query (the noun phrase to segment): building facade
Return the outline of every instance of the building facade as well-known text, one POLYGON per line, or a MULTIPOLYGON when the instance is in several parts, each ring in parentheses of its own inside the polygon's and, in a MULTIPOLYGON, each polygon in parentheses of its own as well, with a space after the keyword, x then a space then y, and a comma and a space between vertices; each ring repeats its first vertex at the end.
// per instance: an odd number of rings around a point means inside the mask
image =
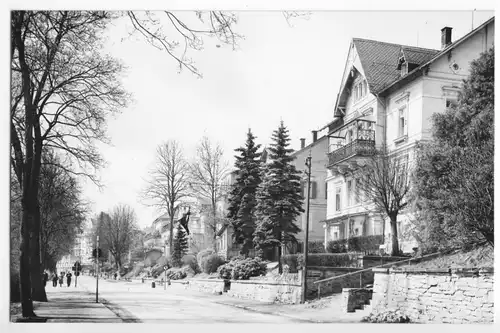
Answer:
MULTIPOLYGON (((452 42, 452 28, 446 27, 441 30, 442 50, 433 50, 354 38, 351 44, 342 82, 335 109, 335 117, 342 120, 343 124, 329 133, 327 173, 328 194, 326 219, 324 223, 325 241, 348 238, 354 236, 385 234, 386 250, 390 248, 391 233, 388 219, 376 212, 371 202, 358 191, 359 179, 363 176, 362 167, 375 150, 385 146, 389 155, 408 163, 410 171, 414 161, 416 143, 431 140, 431 115, 436 112, 442 112, 457 101, 462 81, 469 75, 469 63, 494 44, 494 17, 465 36, 452 42)), ((412 236, 412 213, 408 210, 398 214, 398 233, 400 240, 400 250, 410 253, 417 244, 412 236)))

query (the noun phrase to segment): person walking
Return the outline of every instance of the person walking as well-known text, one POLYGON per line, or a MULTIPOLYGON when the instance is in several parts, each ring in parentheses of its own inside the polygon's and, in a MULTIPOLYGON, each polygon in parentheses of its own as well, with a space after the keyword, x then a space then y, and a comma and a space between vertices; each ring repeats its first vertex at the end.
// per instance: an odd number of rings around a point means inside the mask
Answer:
POLYGON ((64 278, 64 272, 61 272, 60 276, 59 277, 59 283, 60 287, 62 287, 64 278))
POLYGON ((68 271, 67 275, 66 273, 67 283, 67 287, 70 287, 71 283, 71 279, 72 275, 71 272, 68 271))
POLYGON ((114 280, 118 279, 117 278, 117 274, 118 275, 115 271, 114 276, 114 280))
POLYGON ((43 279, 44 287, 46 287, 47 282, 49 278, 48 273, 45 271, 44 270, 43 279))
POLYGON ((56 273, 57 272, 54 272, 52 278, 53 287, 57 287, 58 277, 56 273))

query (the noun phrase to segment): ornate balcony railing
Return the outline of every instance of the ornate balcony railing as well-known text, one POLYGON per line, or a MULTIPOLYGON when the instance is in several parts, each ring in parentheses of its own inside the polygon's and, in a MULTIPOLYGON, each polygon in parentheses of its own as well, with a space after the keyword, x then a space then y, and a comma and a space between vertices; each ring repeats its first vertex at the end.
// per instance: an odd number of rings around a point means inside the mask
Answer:
MULTIPOLYGON (((365 140, 365 138, 359 138, 364 136, 358 135, 358 139, 355 140, 335 150, 328 154, 329 162, 328 166, 332 166, 336 165, 339 161, 345 160, 355 155, 360 156, 369 156, 374 154, 375 150, 375 140, 370 137, 372 135, 368 135, 365 140)), ((365 132, 374 132, 372 131, 362 131, 365 132)))

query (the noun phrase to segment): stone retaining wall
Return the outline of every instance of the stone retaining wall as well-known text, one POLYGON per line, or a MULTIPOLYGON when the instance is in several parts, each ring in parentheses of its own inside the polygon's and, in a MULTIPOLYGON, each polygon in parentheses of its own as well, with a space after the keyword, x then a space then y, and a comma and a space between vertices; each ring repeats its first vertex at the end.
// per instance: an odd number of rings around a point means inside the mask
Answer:
POLYGON ((257 280, 231 280, 230 290, 226 293, 231 296, 243 299, 249 299, 264 302, 290 304, 297 304, 300 302, 302 289, 300 284, 288 284, 271 281, 257 280))
POLYGON ((188 282, 188 288, 192 290, 203 292, 214 293, 219 293, 223 292, 224 288, 224 280, 220 279, 190 279, 188 282))
POLYGON ((416 269, 408 268, 386 269, 373 269, 375 276, 372 304, 372 315, 389 311, 398 311, 410 318, 412 322, 461 323, 494 323, 494 310, 493 287, 494 279, 493 268, 481 269, 416 269))

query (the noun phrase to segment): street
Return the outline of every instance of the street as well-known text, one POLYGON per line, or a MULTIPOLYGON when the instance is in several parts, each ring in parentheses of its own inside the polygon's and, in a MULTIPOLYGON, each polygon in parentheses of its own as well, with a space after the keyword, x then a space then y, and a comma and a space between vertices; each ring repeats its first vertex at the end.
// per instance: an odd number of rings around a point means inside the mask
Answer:
MULTIPOLYGON (((209 323, 290 323, 299 321, 292 319, 274 315, 258 313, 235 307, 216 303, 217 296, 196 292, 169 289, 164 290, 162 286, 153 289, 150 284, 137 282, 111 281, 99 279, 99 302, 102 303, 124 322, 139 322, 179 324, 184 323, 194 324, 209 323)), ((48 285, 46 289, 49 299, 56 297, 60 299, 65 297, 70 298, 77 294, 85 295, 86 299, 93 298, 95 302, 95 278, 81 275, 78 279, 78 287, 74 288, 74 281, 71 287, 54 288, 48 285), (94 293, 93 297, 89 292, 94 293)), ((85 310, 92 309, 86 305, 85 310)))

